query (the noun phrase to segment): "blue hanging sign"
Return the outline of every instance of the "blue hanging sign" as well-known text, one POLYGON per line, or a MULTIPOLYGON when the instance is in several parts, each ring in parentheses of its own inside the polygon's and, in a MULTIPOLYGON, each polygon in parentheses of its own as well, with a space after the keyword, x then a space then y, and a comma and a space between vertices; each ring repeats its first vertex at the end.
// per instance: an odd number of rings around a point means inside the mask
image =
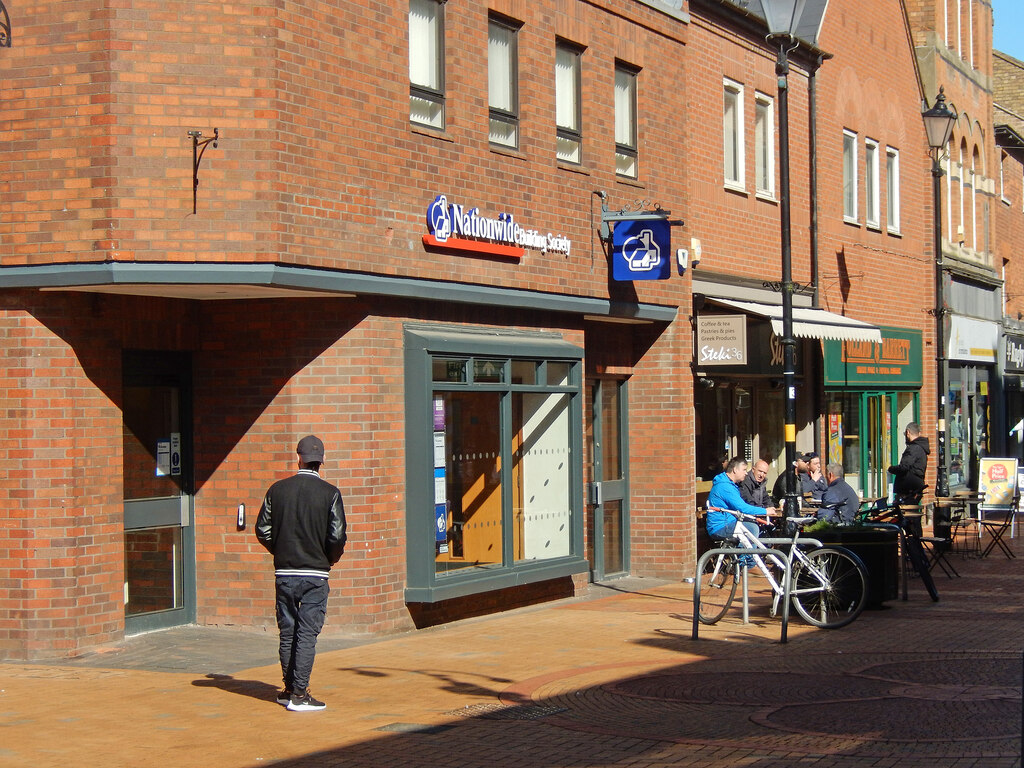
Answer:
POLYGON ((612 235, 613 278, 617 281, 656 280, 669 279, 671 272, 671 226, 667 218, 646 218, 648 219, 625 220, 616 222, 612 235))

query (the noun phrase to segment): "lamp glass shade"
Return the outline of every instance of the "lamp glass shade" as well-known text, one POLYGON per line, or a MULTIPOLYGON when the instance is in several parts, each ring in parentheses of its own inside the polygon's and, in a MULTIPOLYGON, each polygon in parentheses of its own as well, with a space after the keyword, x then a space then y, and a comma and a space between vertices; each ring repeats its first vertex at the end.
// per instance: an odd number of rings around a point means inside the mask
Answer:
POLYGON ((941 149, 947 145, 955 122, 957 118, 957 114, 949 109, 946 104, 944 94, 940 91, 934 106, 922 113, 929 146, 933 149, 941 149))
POLYGON ((769 31, 769 36, 786 36, 799 39, 816 46, 829 0, 759 0, 769 31))

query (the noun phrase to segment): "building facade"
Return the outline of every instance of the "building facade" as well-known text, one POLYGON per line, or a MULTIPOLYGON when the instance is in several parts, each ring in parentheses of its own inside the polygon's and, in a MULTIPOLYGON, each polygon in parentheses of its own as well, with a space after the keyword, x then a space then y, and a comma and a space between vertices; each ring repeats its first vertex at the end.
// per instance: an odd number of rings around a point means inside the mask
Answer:
POLYGON ((693 549, 693 526, 679 469, 688 459, 690 392, 678 382, 690 356, 689 322, 678 311, 681 280, 613 281, 609 249, 594 223, 642 198, 666 211, 685 207, 685 54, 688 14, 672 3, 447 3, 415 0, 375 11, 360 5, 343 20, 335 3, 110 8, 94 2, 39 3, 15 21, 14 46, 3 51, 5 209, 1 224, 4 334, 3 484, 11 502, 2 531, 0 654, 18 658, 72 655, 138 631, 184 622, 243 627, 273 627, 272 568, 250 530, 265 487, 294 470, 294 444, 314 432, 328 445, 324 476, 342 487, 350 519, 349 549, 336 571, 328 626, 335 632, 381 633, 573 593, 590 579, 631 571, 678 578, 693 549))
MULTIPOLYGON (((0 374, 0 486, 9 503, 0 531, 0 658, 37 659, 81 654, 134 633, 181 623, 272 629, 273 567, 251 531, 265 488, 294 470, 297 439, 315 432, 328 447, 323 475, 342 489, 351 526, 348 549, 333 576, 327 632, 382 634, 574 594, 589 582, 625 574, 680 579, 695 565, 697 506, 723 455, 767 458, 774 478, 784 466, 779 309, 781 229, 777 49, 767 43, 759 4, 706 0, 602 0, 598 2, 423 0, 381 5, 306 0, 284 6, 41 2, 15 13, 0 82, 5 107, 0 117, 0 319, 6 364, 0 374)), ((863 493, 882 493, 907 420, 936 428, 934 305, 930 173, 919 103, 942 83, 962 114, 947 183, 944 250, 951 314, 996 324, 1022 306, 1011 288, 995 319, 978 310, 988 289, 1001 289, 992 236, 992 121, 984 50, 970 67, 914 2, 832 0, 817 45, 799 44, 789 52, 790 201, 797 325, 798 447, 841 462, 863 493)), ((950 358, 962 414, 978 405, 984 364, 950 358)))

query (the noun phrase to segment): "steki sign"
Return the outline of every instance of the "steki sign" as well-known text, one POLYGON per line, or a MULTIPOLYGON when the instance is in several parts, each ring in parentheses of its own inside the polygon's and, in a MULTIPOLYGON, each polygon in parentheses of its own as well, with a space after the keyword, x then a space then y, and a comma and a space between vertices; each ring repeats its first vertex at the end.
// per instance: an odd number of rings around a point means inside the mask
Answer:
POLYGON ((479 208, 449 202, 446 195, 437 195, 427 211, 427 223, 430 234, 422 236, 425 245, 444 249, 520 259, 527 249, 570 255, 571 241, 565 237, 526 228, 520 225, 513 214, 501 212, 495 217, 481 216, 479 208))

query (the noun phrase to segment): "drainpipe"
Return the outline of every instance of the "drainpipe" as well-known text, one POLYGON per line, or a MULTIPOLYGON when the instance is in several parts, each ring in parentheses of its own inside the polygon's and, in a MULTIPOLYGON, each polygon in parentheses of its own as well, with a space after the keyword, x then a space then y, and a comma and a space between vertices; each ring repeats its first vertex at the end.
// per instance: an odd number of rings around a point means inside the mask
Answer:
MULTIPOLYGON (((810 225, 809 229, 810 241, 809 245, 812 292, 812 306, 818 308, 820 304, 819 289, 818 214, 817 168, 816 164, 817 116, 817 100, 816 73, 826 59, 831 58, 831 54, 820 53, 814 65, 810 68, 808 80, 808 102, 809 114, 808 133, 809 155, 809 205, 810 225)), ((831 460, 821 448, 820 439, 822 432, 823 411, 824 407, 823 391, 815 387, 815 422, 814 439, 815 451, 824 458, 824 464, 831 460)))

